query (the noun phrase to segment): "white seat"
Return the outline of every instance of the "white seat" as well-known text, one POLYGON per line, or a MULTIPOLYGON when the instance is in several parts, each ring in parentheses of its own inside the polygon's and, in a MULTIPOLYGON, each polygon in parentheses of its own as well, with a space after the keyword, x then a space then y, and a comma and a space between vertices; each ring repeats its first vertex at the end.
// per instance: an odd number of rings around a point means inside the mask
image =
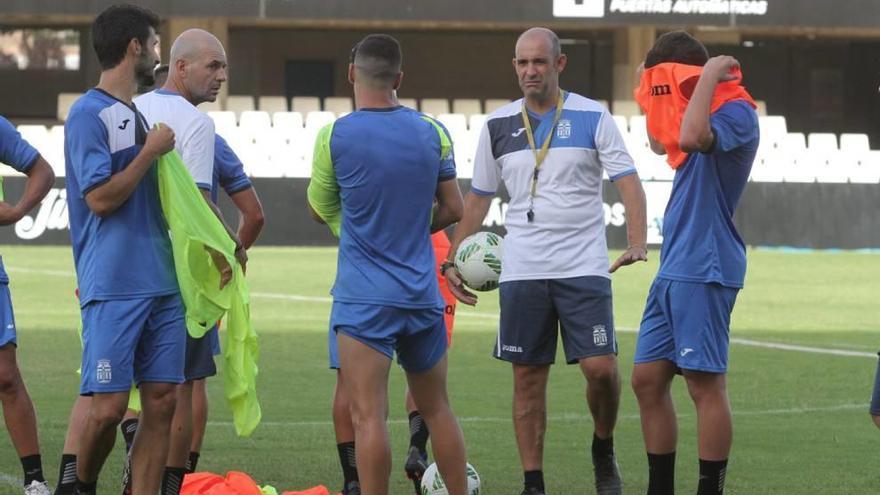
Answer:
POLYGON ((352 99, 349 97, 326 97, 324 100, 324 111, 332 112, 337 115, 350 113, 353 109, 352 99))
POLYGON ((306 114, 305 123, 305 130, 314 130, 316 132, 326 125, 335 121, 336 117, 333 112, 321 111, 311 112, 306 114))
POLYGON ((626 117, 621 115, 611 115, 617 127, 621 134, 621 135, 626 136, 629 132, 626 117))
POLYGON ((433 98, 425 98, 421 100, 420 111, 428 114, 435 115, 450 113, 449 103, 447 99, 433 98))
POLYGON ((499 99, 486 99, 484 103, 484 109, 486 114, 490 114, 496 110, 511 102, 511 100, 507 99, 499 99))
POLYGON ((403 106, 406 107, 413 109, 418 110, 417 100, 414 98, 398 98, 398 103, 403 106))
POLYGON ((760 140, 759 148, 766 149, 768 153, 780 147, 788 132, 785 117, 781 116, 759 116, 760 140))
POLYGON ((235 128, 237 125, 235 113, 230 111, 210 111, 206 113, 211 117, 214 122, 215 127, 215 131, 225 137, 224 132, 228 133, 230 128, 235 128))
POLYGON ((466 133, 468 129, 467 118, 464 114, 440 114, 435 118, 445 126, 450 133, 454 136, 460 133, 466 133))
POLYGON ((70 108, 77 99, 83 95, 83 93, 59 93, 57 97, 56 112, 56 118, 60 121, 66 121, 70 108))
POLYGON ((857 134, 845 133, 840 135, 840 150, 842 151, 862 153, 870 151, 870 144, 867 134, 857 134))
POLYGON ((222 110, 219 98, 212 102, 204 102, 199 104, 198 107, 199 110, 206 113, 223 111, 222 110))
POLYGON ((54 125, 49 129, 48 136, 48 154, 44 156, 51 166, 57 177, 64 177, 66 172, 64 153, 64 139, 65 133, 63 125, 54 125))
POLYGON ((311 96, 294 96, 291 100, 291 111, 299 112, 304 115, 310 112, 316 112, 321 110, 320 98, 311 96))
POLYGON ((240 117, 239 124, 239 131, 251 140, 255 142, 260 138, 264 138, 272 134, 272 129, 271 120, 268 113, 263 111, 243 111, 240 117))
POLYGON ((303 121, 303 115, 299 112, 286 112, 275 112, 272 116, 273 127, 278 128, 302 130, 304 126, 303 121))
POLYGON ((452 100, 452 113, 459 114, 469 115, 482 113, 482 106, 479 99, 463 98, 458 98, 452 100))
POLYGON ((245 111, 251 111, 255 110, 254 99, 251 95, 228 95, 226 99, 226 105, 225 110, 234 112, 238 115, 245 111))
POLYGON ((470 130, 479 133, 481 130, 487 119, 487 114, 471 114, 468 119, 468 126, 470 130))
POLYGON ((810 133, 808 136, 808 149, 812 152, 819 152, 824 153, 837 152, 838 150, 837 138, 835 134, 831 133, 810 133))
POLYGON ((867 151, 856 154, 856 159, 857 165, 848 169, 850 182, 855 183, 866 183, 875 184, 880 183, 880 151, 867 151))
POLYGON ((288 99, 284 96, 258 96, 258 110, 272 114, 276 112, 284 112, 288 111, 288 99))
POLYGON ((636 101, 632 100, 614 100, 612 104, 612 110, 615 115, 620 115, 628 117, 638 116, 642 114, 641 109, 636 101))

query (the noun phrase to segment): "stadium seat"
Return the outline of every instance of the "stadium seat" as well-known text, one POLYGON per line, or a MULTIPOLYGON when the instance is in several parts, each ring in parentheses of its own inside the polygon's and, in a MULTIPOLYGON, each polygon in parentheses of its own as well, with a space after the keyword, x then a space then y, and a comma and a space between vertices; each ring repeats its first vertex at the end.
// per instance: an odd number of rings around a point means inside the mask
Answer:
POLYGON ((49 129, 48 136, 48 154, 43 156, 52 167, 56 177, 64 177, 66 172, 64 153, 64 137, 65 133, 63 125, 54 125, 49 129))
POLYGON ((66 121, 67 116, 72 105, 84 93, 59 93, 57 97, 57 103, 56 116, 58 121, 66 121))
POLYGON ((324 100, 324 111, 332 112, 338 115, 350 113, 353 109, 352 99, 349 97, 326 97, 324 100))
POLYGON ((865 134, 853 134, 845 133, 840 135, 840 150, 850 152, 862 153, 870 151, 870 145, 868 136, 865 134))
POLYGON ((624 135, 628 149, 631 153, 635 155, 647 152, 653 154, 653 151, 650 150, 646 125, 646 120, 644 116, 637 115, 630 117, 629 126, 630 131, 624 135))
POLYGON ((464 133, 468 132, 467 119, 465 115, 455 113, 457 114, 438 114, 436 117, 438 121, 442 123, 453 136, 454 139, 459 133, 464 133))
POLYGON ((616 125, 622 136, 626 139, 629 133, 626 117, 621 115, 613 115, 612 117, 616 125))
POLYGON ((487 119, 487 114, 471 114, 468 119, 468 126, 471 132, 476 132, 478 135, 481 130, 487 119))
POLYGON ((418 110, 417 100, 414 98, 398 98, 398 101, 400 105, 413 109, 418 110))
POLYGON ((838 151, 838 144, 836 135, 832 133, 810 133, 808 136, 808 149, 812 152, 829 153, 838 151))
POLYGON ((264 111, 243 111, 239 120, 239 132, 251 140, 255 142, 259 140, 265 140, 267 136, 272 135, 272 129, 271 120, 268 113, 264 111))
POLYGON ((614 100, 611 109, 615 115, 621 115, 629 118, 630 117, 637 116, 642 114, 641 109, 635 100, 614 100))
POLYGON ((851 165, 848 169, 849 179, 850 183, 863 183, 876 184, 880 183, 880 151, 866 151, 856 155, 855 166, 851 165))
POLYGON ((236 128, 237 126, 235 113, 230 111, 209 111, 208 114, 214 122, 215 126, 215 131, 223 137, 226 138, 226 134, 229 133, 231 128, 236 128))
POLYGON ((311 96, 294 96, 291 100, 291 111, 299 112, 304 115, 310 112, 316 112, 321 111, 320 98, 311 96))
POLYGON ((484 102, 484 110, 486 114, 490 114, 496 110, 511 102, 511 100, 507 99, 486 99, 484 102))
POLYGON ((253 96, 247 95, 229 95, 226 99, 226 105, 225 110, 234 112, 236 115, 240 115, 243 111, 252 111, 255 109, 253 96))
POLYGON ((18 125, 17 130, 23 139, 27 141, 32 146, 39 150, 48 142, 49 136, 49 132, 45 125, 18 125))
POLYGON ((198 109, 206 113, 222 111, 219 98, 212 102, 204 102, 198 105, 198 109))
POLYGON ((767 109, 766 102, 762 100, 755 100, 756 108, 755 110, 759 117, 763 116, 767 116, 767 109))
POLYGON ((760 140, 760 145, 762 148, 773 149, 779 148, 787 133, 787 126, 785 117, 781 116, 759 116, 760 140))
POLYGON ((288 99, 284 96, 258 96, 258 109, 266 112, 270 114, 277 112, 284 112, 288 111, 288 99))
POLYGON ((436 116, 442 114, 450 113, 449 103, 447 99, 433 98, 425 98, 421 100, 420 110, 425 113, 436 116))
POLYGON ((306 114, 305 123, 305 129, 308 130, 312 129, 316 132, 326 125, 335 121, 336 117, 333 112, 323 111, 318 111, 316 112, 310 112, 306 114))
POLYGON ((277 128, 302 130, 304 126, 303 121, 303 115, 299 112, 289 112, 286 111, 282 112, 276 112, 272 114, 272 119, 273 127, 277 128))
POLYGON ((452 113, 466 115, 479 114, 483 113, 481 103, 479 99, 466 99, 463 98, 459 99, 453 99, 452 104, 452 113))

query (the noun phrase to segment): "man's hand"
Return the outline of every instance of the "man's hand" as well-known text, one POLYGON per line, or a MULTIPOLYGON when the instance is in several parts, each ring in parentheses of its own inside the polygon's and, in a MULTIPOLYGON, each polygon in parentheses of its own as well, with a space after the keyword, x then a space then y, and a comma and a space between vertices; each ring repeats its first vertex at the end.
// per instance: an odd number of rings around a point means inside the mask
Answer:
POLYGON ((15 223, 21 219, 24 215, 24 212, 17 207, 5 202, 0 201, 0 225, 10 225, 15 223))
POLYGON ((144 146, 144 149, 156 157, 158 157, 173 150, 175 146, 175 136, 173 130, 165 124, 158 124, 148 132, 144 146))
POLYGON ((463 303, 471 306, 475 306, 478 300, 476 295, 467 290, 464 285, 459 273, 455 267, 451 266, 444 271, 444 275, 449 289, 456 298, 463 303))
POLYGON ((644 246, 631 246, 615 261, 609 269, 609 273, 613 273, 622 266, 627 266, 635 263, 639 261, 647 261, 647 248, 644 246))
POLYGON ((218 251, 205 245, 205 249, 211 257, 214 264, 217 268, 220 274, 220 287, 221 291, 231 280, 233 276, 233 269, 224 256, 218 251))
POLYGON ((248 258, 245 247, 243 245, 239 244, 235 252, 236 259, 242 268, 242 272, 246 273, 247 264, 248 258))
POLYGON ((733 57, 725 55, 720 55, 709 59, 703 68, 702 75, 714 81, 721 82, 726 82, 734 80, 738 77, 732 73, 732 69, 740 67, 740 63, 733 57))

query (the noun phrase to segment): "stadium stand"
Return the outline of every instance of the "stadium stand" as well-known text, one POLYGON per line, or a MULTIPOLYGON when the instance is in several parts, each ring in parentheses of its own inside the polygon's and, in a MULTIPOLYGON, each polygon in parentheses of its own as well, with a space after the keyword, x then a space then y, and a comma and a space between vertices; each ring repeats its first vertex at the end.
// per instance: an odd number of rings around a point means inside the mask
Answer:
POLYGON ((288 99, 283 96, 259 96, 258 101, 258 110, 264 111, 269 113, 280 112, 285 112, 289 110, 288 105, 288 99))

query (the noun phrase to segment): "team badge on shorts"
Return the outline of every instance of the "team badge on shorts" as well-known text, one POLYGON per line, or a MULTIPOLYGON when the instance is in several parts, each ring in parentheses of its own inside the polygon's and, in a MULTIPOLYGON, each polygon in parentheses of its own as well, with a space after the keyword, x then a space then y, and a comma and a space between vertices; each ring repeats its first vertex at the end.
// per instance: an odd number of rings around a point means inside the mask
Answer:
POLYGON ((593 339, 594 345, 599 346, 606 346, 608 343, 608 339, 606 329, 604 325, 594 325, 593 328, 593 339))
POLYGON ((112 379, 112 370, 111 365, 109 360, 104 359, 97 361, 96 374, 96 378, 99 384, 106 384, 111 383, 112 379))

